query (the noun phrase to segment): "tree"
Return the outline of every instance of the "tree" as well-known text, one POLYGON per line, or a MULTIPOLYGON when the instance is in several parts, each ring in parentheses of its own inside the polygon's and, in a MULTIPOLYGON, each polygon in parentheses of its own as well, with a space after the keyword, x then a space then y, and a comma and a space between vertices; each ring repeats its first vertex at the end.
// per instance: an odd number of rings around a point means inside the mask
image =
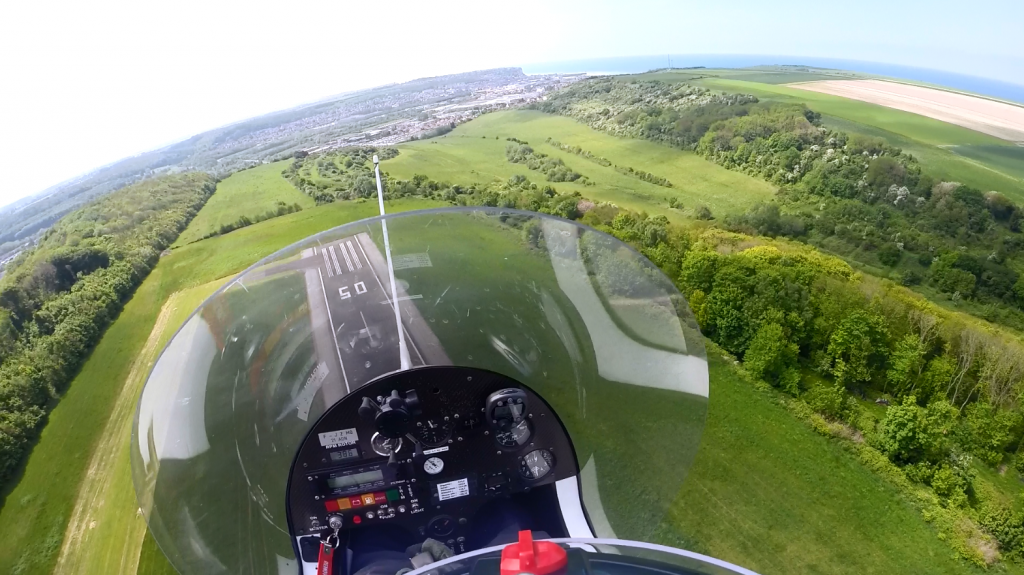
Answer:
POLYGON ((991 466, 996 466, 1002 461, 1005 451, 1013 441, 1013 429, 1019 426, 1021 417, 1019 413, 1014 411, 1000 411, 986 402, 976 402, 967 407, 965 411, 959 435, 961 445, 980 459, 991 466))
POLYGON ((916 378, 920 373, 925 350, 918 336, 909 334, 899 340, 889 356, 889 369, 886 375, 886 388, 892 385, 893 393, 902 395, 903 393, 912 392, 916 386, 916 378))
POLYGON ((937 393, 941 394, 945 392, 949 383, 953 378, 957 368, 956 360, 943 353, 927 362, 927 366, 923 371, 919 380, 916 392, 917 397, 924 401, 928 401, 937 393))
POLYGON ((916 397, 909 395, 903 398, 902 402, 892 405, 888 408, 876 439, 877 447, 893 461, 903 465, 921 462, 937 463, 946 459, 950 451, 949 436, 957 421, 957 410, 950 403, 941 400, 933 402, 926 408, 919 408, 916 397))
POLYGON ((696 208, 695 213, 695 217, 699 220, 710 220, 715 219, 711 211, 706 205, 701 205, 696 208))
POLYGON ((892 185, 902 186, 906 171, 905 167, 893 158, 886 156, 881 156, 870 161, 866 176, 867 184, 877 190, 887 189, 892 185))
POLYGON ((792 377, 785 378, 788 371, 794 368, 799 351, 799 346, 788 341, 784 329, 776 323, 764 323, 754 336, 743 357, 744 364, 750 373, 756 377, 765 379, 777 387, 782 387, 782 383, 786 384, 784 391, 794 395, 799 392, 798 384, 799 378, 793 381, 792 377))
POLYGON ((884 318, 872 313, 859 309, 853 311, 843 320, 832 334, 826 352, 829 363, 829 371, 842 386, 870 380, 872 367, 877 361, 880 351, 884 349, 888 333, 884 318))

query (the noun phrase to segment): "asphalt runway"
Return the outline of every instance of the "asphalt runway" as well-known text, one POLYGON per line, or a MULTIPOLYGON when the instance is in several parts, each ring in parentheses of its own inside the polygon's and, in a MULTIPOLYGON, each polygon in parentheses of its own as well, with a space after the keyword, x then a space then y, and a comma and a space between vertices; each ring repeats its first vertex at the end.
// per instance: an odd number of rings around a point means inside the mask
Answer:
MULTIPOLYGON (((310 396, 306 410, 319 414, 345 396, 378 377, 401 369, 398 333, 391 296, 391 289, 385 257, 367 233, 359 233, 303 250, 300 258, 249 273, 244 280, 249 282, 281 273, 299 271, 304 274, 315 350, 323 379, 316 396, 310 396)), ((420 294, 407 294, 400 284, 397 289, 402 325, 412 367, 427 365, 451 365, 450 361, 433 332, 428 328, 414 303, 420 294)))

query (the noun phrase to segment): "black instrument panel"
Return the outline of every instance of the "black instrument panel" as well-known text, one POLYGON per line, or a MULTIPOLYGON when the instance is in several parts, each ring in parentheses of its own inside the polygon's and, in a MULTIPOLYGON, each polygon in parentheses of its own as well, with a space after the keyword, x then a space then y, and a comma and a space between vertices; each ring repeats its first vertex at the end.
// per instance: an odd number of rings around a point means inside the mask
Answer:
POLYGON ((419 536, 447 541, 457 552, 467 551, 463 544, 471 530, 474 514, 491 500, 554 487, 553 482, 578 475, 578 466, 570 439, 556 414, 540 396, 512 379, 486 370, 449 366, 431 366, 389 374, 358 389, 330 408, 315 424, 298 451, 289 481, 287 507, 293 536, 319 535, 331 529, 327 526, 331 515, 342 517, 342 532, 384 524, 398 525, 419 536))

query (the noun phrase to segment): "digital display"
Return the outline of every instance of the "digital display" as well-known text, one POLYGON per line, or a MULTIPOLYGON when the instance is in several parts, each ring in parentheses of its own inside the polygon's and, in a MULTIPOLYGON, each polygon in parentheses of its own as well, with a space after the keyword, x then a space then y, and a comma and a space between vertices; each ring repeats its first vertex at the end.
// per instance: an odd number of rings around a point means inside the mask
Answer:
POLYGON ((384 480, 383 472, 380 470, 371 471, 341 476, 332 476, 327 479, 327 485, 333 489, 344 489, 366 484, 370 484, 384 480))
POLYGON ((359 458, 360 456, 358 448, 354 447, 353 448, 330 452, 330 458, 332 462, 340 462, 359 458))

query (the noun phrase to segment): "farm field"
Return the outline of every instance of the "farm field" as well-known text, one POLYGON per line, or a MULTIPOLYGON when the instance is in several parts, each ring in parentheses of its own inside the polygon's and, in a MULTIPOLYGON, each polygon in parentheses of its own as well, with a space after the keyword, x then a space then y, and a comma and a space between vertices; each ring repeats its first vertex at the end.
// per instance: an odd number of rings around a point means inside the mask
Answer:
MULTIPOLYGON (((229 277, 267 255, 313 233, 377 214, 377 204, 369 202, 331 204, 283 216, 180 248, 161 260, 104 336, 52 414, 19 479, 5 495, 5 503, 0 513, 0 571, 49 574, 56 564, 70 519, 74 516, 82 494, 103 492, 103 483, 118 483, 124 487, 109 493, 116 501, 100 498, 97 509, 85 511, 86 527, 103 535, 99 538, 91 538, 84 557, 67 557, 68 565, 100 566, 133 562, 140 542, 125 541, 125 533, 98 523, 102 520, 127 527, 135 518, 135 496, 126 470, 127 450, 104 453, 96 447, 106 444, 106 433, 117 433, 121 429, 111 418, 115 413, 129 422, 134 414, 134 398, 128 411, 115 411, 117 401, 137 359, 144 350, 165 303, 175 293, 229 277), (88 472, 91 466, 110 470, 109 474, 88 472)), ((391 212, 436 207, 439 203, 422 200, 389 201, 391 212)), ((188 304, 199 299, 200 290, 183 297, 188 304)), ((148 374, 148 366, 139 366, 141 373, 148 374)), ((177 326, 172 327, 162 334, 169 335, 177 326)))
POLYGON ((655 80, 669 82, 689 81, 695 79, 709 77, 714 78, 740 80, 768 84, 787 84, 795 82, 803 82, 852 78, 862 78, 868 75, 854 72, 811 68, 762 66, 749 68, 731 69, 702 68, 698 69, 678 69, 664 70, 627 76, 640 80, 655 80))
POLYGON ((1024 181, 1014 159, 1024 155, 1020 147, 991 136, 915 114, 836 96, 800 90, 784 86, 723 79, 704 79, 693 82, 711 89, 752 94, 763 100, 805 104, 812 109, 822 114, 825 125, 851 132, 882 137, 914 154, 927 172, 943 179, 960 182, 986 191, 993 190, 999 191, 1018 202, 1024 201, 1024 181))
POLYGON ((201 211, 181 234, 172 247, 179 247, 196 241, 243 216, 254 220, 262 214, 276 210, 280 202, 286 205, 298 204, 302 208, 308 208, 315 205, 313 199, 299 191, 281 176, 281 172, 291 161, 285 160, 250 168, 233 174, 219 183, 216 191, 201 211))
POLYGON ((392 178, 410 179, 416 174, 423 174, 435 180, 465 185, 486 183, 520 174, 540 185, 546 184, 543 176, 521 165, 508 162, 505 156, 506 138, 512 137, 527 141, 538 151, 563 160, 568 166, 593 180, 593 187, 570 182, 551 184, 561 192, 578 192, 589 198, 678 220, 692 214, 692 210, 700 204, 707 205, 715 215, 741 212, 753 204, 770 199, 774 193, 774 187, 763 181, 719 167, 694 154, 643 140, 620 139, 592 129, 569 118, 524 110, 488 114, 459 127, 445 137, 399 145, 400 155, 381 164, 392 178), (669 180, 674 187, 666 188, 631 177, 544 143, 548 137, 567 145, 579 146, 620 166, 644 170, 669 180), (668 200, 673 197, 681 201, 684 209, 669 209, 668 200))
POLYGON ((828 80, 793 83, 790 87, 872 103, 932 118, 994 136, 1012 142, 1024 142, 1024 107, 954 92, 879 80, 828 80))

